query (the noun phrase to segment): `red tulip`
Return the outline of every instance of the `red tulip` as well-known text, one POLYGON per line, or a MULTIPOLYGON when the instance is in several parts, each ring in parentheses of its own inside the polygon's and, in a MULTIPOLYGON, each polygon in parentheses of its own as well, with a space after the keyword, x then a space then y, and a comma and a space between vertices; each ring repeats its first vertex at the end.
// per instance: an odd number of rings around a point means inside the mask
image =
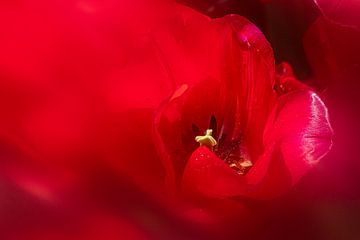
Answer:
POLYGON ((325 105, 313 90, 296 80, 289 65, 283 64, 276 76, 271 47, 260 32, 251 23, 240 17, 232 15, 211 22, 209 26, 216 30, 213 36, 217 42, 214 46, 222 46, 212 50, 211 55, 217 56, 214 65, 215 73, 210 72, 201 81, 182 85, 159 111, 155 121, 155 138, 164 162, 167 167, 168 185, 177 189, 181 181, 183 191, 203 195, 212 198, 224 198, 238 196, 245 196, 257 198, 269 198, 282 193, 294 184, 329 151, 332 139, 332 133, 325 105), (213 136, 219 144, 213 149, 202 146, 198 148, 194 138, 209 128, 213 130, 213 136), (246 160, 254 165, 245 171, 230 166, 246 160))
POLYGON ((207 218, 208 214, 218 215, 223 206, 235 209, 234 214, 241 214, 242 207, 233 198, 272 199, 287 191, 329 152, 333 135, 326 106, 316 91, 296 79, 289 64, 283 63, 276 68, 271 46, 259 30, 246 19, 236 15, 230 15, 214 20, 185 7, 166 1, 109 1, 21 1, 1 3, 0 18, 3 23, 0 27, 0 100, 1 176, 9 189, 9 199, 17 199, 0 223, 3 236, 10 239, 18 234, 36 239, 72 239, 99 239, 104 236, 108 239, 123 237, 144 239, 148 236, 167 237, 177 232, 164 219, 178 223, 186 204, 193 212, 185 210, 192 217, 207 218), (158 218, 164 229, 157 233, 145 220, 158 218), (211 129, 200 147, 194 137, 202 136, 207 129, 211 129), (12 213, 21 217, 26 216, 22 225, 10 217, 12 213), (58 228, 67 223, 71 226, 65 229, 58 228), (45 231, 39 226, 49 224, 45 231), (31 213, 32 207, 40 214, 31 213))

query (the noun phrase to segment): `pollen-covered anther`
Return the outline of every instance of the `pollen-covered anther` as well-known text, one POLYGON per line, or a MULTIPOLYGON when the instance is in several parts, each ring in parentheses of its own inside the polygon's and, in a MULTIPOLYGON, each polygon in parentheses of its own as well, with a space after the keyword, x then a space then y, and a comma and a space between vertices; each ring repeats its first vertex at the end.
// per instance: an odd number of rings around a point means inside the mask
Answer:
POLYGON ((243 160, 243 159, 240 161, 231 161, 233 162, 229 163, 229 167, 235 170, 238 174, 243 175, 247 173, 249 169, 253 166, 252 162, 249 160, 243 160))
POLYGON ((200 144, 200 146, 205 146, 212 150, 214 146, 218 145, 217 144, 217 142, 212 136, 213 130, 211 129, 207 129, 205 135, 203 136, 196 136, 194 140, 200 144))

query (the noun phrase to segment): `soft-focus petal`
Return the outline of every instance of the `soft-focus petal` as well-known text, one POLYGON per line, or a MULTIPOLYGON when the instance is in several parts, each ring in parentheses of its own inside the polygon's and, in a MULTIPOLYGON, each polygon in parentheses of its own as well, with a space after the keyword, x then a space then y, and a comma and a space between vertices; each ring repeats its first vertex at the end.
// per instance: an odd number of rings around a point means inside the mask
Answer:
POLYGON ((360 30, 334 23, 323 17, 319 17, 310 27, 304 37, 304 47, 310 64, 314 73, 314 84, 324 88, 328 87, 330 85, 339 83, 339 87, 351 88, 356 86, 356 80, 359 74, 360 52, 359 42, 360 40, 360 30))
MULTIPOLYGON (((314 82, 326 87, 323 93, 330 113, 333 127, 335 132, 334 147, 329 156, 324 159, 322 168, 312 178, 308 179, 304 189, 309 189, 315 182, 314 189, 321 189, 316 194, 322 199, 342 199, 339 201, 346 201, 349 199, 358 198, 359 194, 357 183, 359 179, 357 172, 359 168, 359 150, 357 137, 360 133, 359 123, 360 115, 358 106, 359 101, 360 51, 360 34, 359 27, 353 27, 359 18, 357 17, 347 19, 352 22, 343 22, 327 17, 319 17, 310 28, 304 38, 304 44, 306 52, 314 74, 314 82), (333 196, 332 193, 338 193, 333 196)), ((353 11, 359 12, 355 5, 354 8, 349 12, 349 18, 353 11)), ((339 6, 339 12, 341 9, 341 4, 346 4, 352 1, 342 1, 339 6)), ((327 1, 322 1, 325 5, 327 1)), ((334 13, 338 10, 334 8, 334 13)))
MULTIPOLYGON (((149 34, 149 30, 155 27, 162 29, 164 18, 171 18, 172 6, 165 4, 159 6, 148 1, 136 4, 125 1, 38 1, 22 1, 11 4, 2 4, 0 20, 8 24, 1 24, 0 55, 0 110, 2 117, 0 121, 1 138, 12 144, 22 144, 37 153, 36 157, 26 159, 30 162, 36 162, 55 169, 62 168, 75 172, 79 167, 86 168, 96 161, 105 162, 139 182, 152 184, 153 189, 158 187, 162 178, 162 169, 157 158, 151 138, 152 111, 174 90, 168 72, 164 64, 166 60, 149 34), (12 139, 20 139, 16 143, 12 143, 12 139), (136 149, 142 145, 143 152, 136 149)), ((168 36, 172 34, 165 31, 168 36)))
POLYGON ((360 6, 360 2, 357 0, 314 0, 314 1, 325 16, 329 19, 339 24, 344 25, 355 27, 360 29, 360 18, 359 14, 360 6))

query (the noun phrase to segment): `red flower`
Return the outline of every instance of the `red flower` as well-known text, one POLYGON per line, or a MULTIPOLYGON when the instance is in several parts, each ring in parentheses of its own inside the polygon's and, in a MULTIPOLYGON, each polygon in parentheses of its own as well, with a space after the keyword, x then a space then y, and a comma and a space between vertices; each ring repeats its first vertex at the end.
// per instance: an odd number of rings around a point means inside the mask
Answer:
POLYGON ((181 185, 185 192, 197 195, 204 195, 211 198, 228 198, 238 196, 244 196, 264 199, 279 195, 291 187, 330 150, 333 135, 325 105, 317 94, 310 88, 294 79, 291 68, 286 64, 279 66, 277 74, 275 72, 273 54, 270 46, 258 29, 245 19, 235 15, 230 15, 216 20, 210 20, 207 27, 213 30, 211 40, 214 47, 208 54, 215 57, 209 72, 196 82, 190 82, 181 86, 158 112, 155 122, 155 137, 160 154, 167 169, 167 177, 168 185, 173 191, 181 185), (212 150, 204 146, 197 147, 194 137, 201 134, 207 129, 211 129, 218 145, 212 150), (248 160, 252 165, 243 170, 241 164, 248 160))
POLYGON ((155 215, 167 219, 183 208, 167 209, 174 203, 167 198, 162 202, 164 191, 177 199, 189 197, 191 206, 196 205, 212 211, 208 204, 219 200, 221 209, 235 198, 270 199, 287 191, 329 151, 333 135, 326 107, 315 90, 295 79, 290 66, 284 62, 275 69, 272 49, 260 31, 246 19, 233 14, 213 20, 185 7, 160 1, 109 1, 22 1, 0 3, 0 18, 4 24, 0 28, 0 98, 1 178, 9 187, 7 199, 16 199, 0 222, 4 240, 22 228, 21 234, 37 239, 49 239, 61 232, 59 238, 96 239, 108 232, 107 238, 124 236, 123 233, 141 238, 151 234, 162 237, 172 235, 167 230, 172 227, 162 222, 166 231, 155 234, 144 222, 155 215), (209 128, 217 144, 213 146, 199 146, 194 137, 202 135, 209 128), (24 217, 23 224, 18 225, 16 216, 24 217), (68 224, 72 226, 65 230, 59 227, 68 224), (46 232, 41 226, 47 222, 46 232), (34 209, 40 214, 35 214, 28 209, 34 209), (114 231, 119 228, 128 230, 114 231))

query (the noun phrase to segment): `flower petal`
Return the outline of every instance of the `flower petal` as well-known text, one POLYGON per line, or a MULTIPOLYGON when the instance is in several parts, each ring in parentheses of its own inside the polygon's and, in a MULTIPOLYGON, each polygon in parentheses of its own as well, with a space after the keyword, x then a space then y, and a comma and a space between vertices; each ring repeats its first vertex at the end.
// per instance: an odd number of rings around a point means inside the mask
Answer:
POLYGON ((336 87, 345 87, 344 91, 352 86, 356 87, 358 75, 359 75, 360 51, 359 43, 360 39, 360 30, 353 28, 337 24, 323 17, 319 17, 311 26, 306 33, 303 40, 306 53, 310 64, 314 73, 314 85, 320 86, 323 89, 334 83, 340 85, 336 87))
POLYGON ((221 100, 225 99, 226 105, 233 101, 236 104, 235 111, 227 107, 223 107, 228 111, 221 114, 230 114, 235 115, 234 123, 239 124, 238 128, 242 139, 248 146, 251 157, 255 158, 262 152, 261 140, 264 126, 268 115, 275 102, 276 95, 273 89, 275 82, 275 74, 274 59, 272 49, 270 45, 260 30, 246 19, 236 15, 229 15, 214 21, 222 38, 222 42, 223 62, 227 64, 222 68, 221 80, 224 81, 225 89, 222 93, 221 100), (234 96, 232 100, 230 96, 234 96))
POLYGON ((360 2, 357 0, 314 0, 314 1, 322 12, 324 16, 325 16, 333 21, 343 25, 351 26, 355 27, 360 28, 360 16, 359 18, 360 2))
MULTIPOLYGON (((136 4, 132 1, 24 1, 8 4, 0 3, 0 21, 8 23, 0 25, 0 101, 0 138, 8 139, 8 135, 18 138, 42 157, 29 159, 54 168, 85 168, 99 159, 135 179, 145 183, 154 182, 146 177, 160 179, 151 186, 158 189, 163 170, 152 143, 151 133, 152 113, 162 100, 169 96, 173 88, 167 71, 163 65, 165 60, 149 36, 150 27, 164 28, 161 19, 172 16, 173 8, 159 9, 155 12, 156 6, 146 8, 152 1, 136 4), (119 14, 124 11, 128 11, 127 15, 119 14), (160 174, 154 174, 158 169, 160 174), (142 151, 138 151, 140 144, 142 151)), ((173 34, 165 31, 169 35, 173 34)))

